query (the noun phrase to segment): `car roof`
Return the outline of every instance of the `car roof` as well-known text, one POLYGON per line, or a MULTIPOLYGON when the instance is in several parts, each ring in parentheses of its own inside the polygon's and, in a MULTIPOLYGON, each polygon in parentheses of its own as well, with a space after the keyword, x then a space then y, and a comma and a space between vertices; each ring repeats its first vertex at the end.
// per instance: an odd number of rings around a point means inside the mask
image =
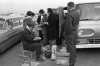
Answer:
POLYGON ((75 5, 78 5, 89 4, 100 4, 100 2, 90 2, 88 3, 80 3, 75 5))

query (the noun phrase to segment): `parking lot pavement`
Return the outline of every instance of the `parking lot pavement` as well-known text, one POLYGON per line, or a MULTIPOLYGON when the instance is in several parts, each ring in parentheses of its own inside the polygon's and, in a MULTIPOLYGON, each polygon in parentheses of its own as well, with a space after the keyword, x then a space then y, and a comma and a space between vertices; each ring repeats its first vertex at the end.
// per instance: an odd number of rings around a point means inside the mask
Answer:
POLYGON ((77 55, 78 57, 77 56, 77 61, 76 66, 100 66, 100 48, 92 48, 88 49, 82 49, 78 51, 77 55))
MULTIPOLYGON (((82 50, 78 50, 77 57, 76 65, 74 66, 100 66, 100 49, 97 49, 93 48, 95 49, 88 49, 82 50)), ((21 66, 23 61, 21 57, 20 58, 20 54, 22 54, 21 49, 20 50, 18 46, 16 46, 10 49, 5 53, 1 55, 0 56, 0 66, 21 66)), ((36 64, 39 66, 62 66, 60 65, 55 65, 55 62, 53 61, 54 62, 47 60, 46 61, 41 63, 42 64, 36 64)), ((32 66, 35 66, 34 62, 32 66)))
MULTIPOLYGON (((20 55, 22 55, 22 52, 21 49, 19 48, 19 46, 16 46, 10 49, 5 53, 4 54, 0 55, 0 66, 22 66, 23 63, 23 58, 20 55)), ((32 66, 35 66, 35 64, 38 64, 38 66, 61 66, 61 65, 56 65, 56 63, 54 61, 46 60, 45 62, 41 62, 41 63, 40 62, 36 62, 36 61, 32 60, 33 64, 32 66), (36 63, 34 64, 34 63, 36 63), (39 64, 38 63, 39 63, 39 64)))
POLYGON ((20 64, 21 60, 18 55, 19 53, 19 48, 18 50, 17 46, 16 46, 10 49, 5 53, 1 55, 0 56, 0 66, 21 66, 21 62, 20 64))

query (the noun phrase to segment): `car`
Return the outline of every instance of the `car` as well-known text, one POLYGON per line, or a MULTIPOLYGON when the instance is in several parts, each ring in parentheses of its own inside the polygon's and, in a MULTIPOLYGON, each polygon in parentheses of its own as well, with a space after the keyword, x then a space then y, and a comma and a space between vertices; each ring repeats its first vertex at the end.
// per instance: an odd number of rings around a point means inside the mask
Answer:
POLYGON ((0 24, 5 26, 1 26, 2 29, 0 29, 0 53, 3 53, 10 48, 15 45, 19 43, 17 42, 20 42, 21 38, 21 33, 23 32, 23 28, 22 25, 23 27, 22 23, 19 22, 19 19, 18 22, 13 22, 13 28, 11 29, 7 29, 9 28, 6 23, 7 22, 2 21, 0 24), (18 23, 17 24, 17 25, 14 24, 18 23), (19 25, 19 23, 20 23, 20 24, 19 25))
POLYGON ((78 31, 78 44, 75 46, 78 48, 100 48, 100 3, 80 3, 82 4, 77 4, 76 7, 76 11, 79 12, 80 16, 79 26, 78 31))
POLYGON ((17 44, 17 42, 20 42, 21 34, 22 30, 17 29, 15 30, 8 31, 0 35, 0 53, 3 53, 4 52, 13 46, 17 44))

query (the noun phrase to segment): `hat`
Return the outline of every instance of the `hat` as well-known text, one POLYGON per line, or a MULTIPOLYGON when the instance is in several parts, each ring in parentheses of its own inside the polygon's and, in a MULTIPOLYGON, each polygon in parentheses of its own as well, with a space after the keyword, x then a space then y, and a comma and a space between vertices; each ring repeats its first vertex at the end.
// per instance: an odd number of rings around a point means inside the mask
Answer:
POLYGON ((64 7, 63 9, 64 13, 68 13, 68 7, 64 7))
POLYGON ((68 7, 64 7, 63 10, 68 10, 68 7))
POLYGON ((70 2, 66 5, 69 7, 74 7, 75 3, 74 5, 74 2, 70 2))
POLYGON ((31 11, 27 11, 26 15, 29 16, 34 16, 35 14, 35 13, 31 11))
POLYGON ((38 12, 42 14, 44 13, 44 10, 42 9, 38 12))
POLYGON ((49 13, 53 13, 52 9, 50 8, 48 8, 47 11, 49 13))

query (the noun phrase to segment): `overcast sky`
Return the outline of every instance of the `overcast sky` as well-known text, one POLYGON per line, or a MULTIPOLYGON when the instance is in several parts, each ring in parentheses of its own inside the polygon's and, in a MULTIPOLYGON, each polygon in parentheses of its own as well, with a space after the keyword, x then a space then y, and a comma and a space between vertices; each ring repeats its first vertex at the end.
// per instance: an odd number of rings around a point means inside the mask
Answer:
POLYGON ((89 2, 100 2, 100 0, 0 0, 0 11, 5 10, 12 10, 10 9, 15 10, 20 10, 18 11, 23 10, 35 10, 33 9, 38 10, 42 8, 45 9, 49 7, 55 7, 53 8, 60 6, 66 6, 67 2, 72 1, 74 1, 76 3, 81 3, 86 2, 84 3, 89 2))

